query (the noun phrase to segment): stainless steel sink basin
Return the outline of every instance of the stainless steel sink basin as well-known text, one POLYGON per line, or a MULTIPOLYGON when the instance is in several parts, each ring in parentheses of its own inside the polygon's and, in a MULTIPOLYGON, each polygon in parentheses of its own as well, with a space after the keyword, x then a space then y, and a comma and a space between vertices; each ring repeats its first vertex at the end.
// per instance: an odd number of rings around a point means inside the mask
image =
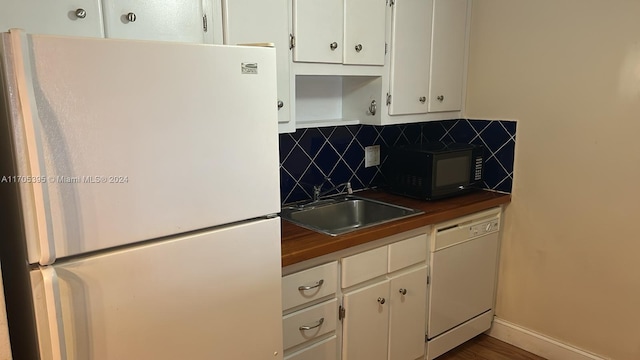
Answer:
POLYGON ((342 196, 301 205, 295 205, 282 208, 280 216, 284 219, 300 226, 322 233, 334 236, 396 220, 424 213, 422 211, 355 196, 342 196))

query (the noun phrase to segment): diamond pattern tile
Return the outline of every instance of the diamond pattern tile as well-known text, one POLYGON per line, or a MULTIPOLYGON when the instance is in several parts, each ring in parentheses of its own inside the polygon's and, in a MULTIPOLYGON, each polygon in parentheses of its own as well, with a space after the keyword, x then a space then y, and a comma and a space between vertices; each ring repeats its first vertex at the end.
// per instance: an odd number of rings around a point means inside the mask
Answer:
POLYGON ((381 126, 357 125, 302 129, 290 134, 280 134, 280 145, 281 200, 283 204, 311 198, 313 186, 322 183, 325 177, 330 177, 327 188, 350 180, 355 191, 373 186, 383 186, 385 182, 379 166, 364 168, 364 147, 374 145, 381 145, 381 162, 387 161, 387 146, 421 143, 431 141, 461 142, 485 145, 486 149, 485 158, 485 188, 508 192, 512 190, 516 137, 516 122, 504 120, 458 119, 413 124, 381 126))

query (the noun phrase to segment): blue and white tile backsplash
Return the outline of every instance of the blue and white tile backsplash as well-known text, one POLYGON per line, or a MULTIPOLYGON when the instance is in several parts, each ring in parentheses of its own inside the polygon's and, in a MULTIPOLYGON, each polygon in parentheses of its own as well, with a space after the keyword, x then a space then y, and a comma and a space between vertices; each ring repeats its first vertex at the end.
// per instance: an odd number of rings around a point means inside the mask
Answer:
POLYGON ((374 186, 384 185, 384 179, 379 166, 364 168, 364 147, 374 145, 381 145, 381 165, 386 161, 386 147, 396 145, 412 144, 430 141, 460 142, 484 145, 486 149, 485 158, 485 188, 506 192, 511 192, 513 177, 516 125, 516 121, 499 121, 459 119, 411 124, 382 126, 358 125, 301 129, 293 133, 280 134, 280 152, 281 200, 283 204, 311 198, 313 186, 322 183, 327 176, 331 179, 324 188, 350 181, 354 190, 364 189, 374 186))

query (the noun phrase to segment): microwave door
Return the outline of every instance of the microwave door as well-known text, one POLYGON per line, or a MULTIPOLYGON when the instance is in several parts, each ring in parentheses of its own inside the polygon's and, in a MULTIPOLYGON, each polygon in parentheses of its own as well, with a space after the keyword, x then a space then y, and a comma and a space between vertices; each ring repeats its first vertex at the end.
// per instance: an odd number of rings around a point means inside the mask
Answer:
POLYGON ((438 154, 434 156, 434 170, 432 174, 433 197, 439 197, 454 194, 467 190, 470 184, 472 153, 471 151, 458 151, 452 153, 438 154))

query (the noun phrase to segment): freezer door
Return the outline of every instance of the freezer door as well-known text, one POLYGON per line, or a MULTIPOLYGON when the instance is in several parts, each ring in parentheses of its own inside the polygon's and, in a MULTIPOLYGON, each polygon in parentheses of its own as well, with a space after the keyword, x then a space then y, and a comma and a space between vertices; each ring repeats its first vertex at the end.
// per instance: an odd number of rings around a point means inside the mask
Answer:
POLYGON ((91 360, 110 359, 282 359, 281 276, 280 245, 280 218, 274 218, 196 234, 51 266, 31 272, 42 358, 47 359, 66 358, 51 350, 60 343, 67 359, 91 360), (59 332, 62 340, 53 345, 51 339, 57 337, 48 330, 56 328, 50 319, 60 318, 59 332), (60 294, 55 306, 47 308, 48 295, 56 292, 60 294), (50 267, 55 270, 55 281, 52 285, 45 273, 50 267), (56 307, 59 315, 48 313, 56 307))
POLYGON ((57 258, 277 213, 280 209, 275 49, 270 48, 222 46, 143 41, 40 36, 16 32, 3 35, 2 51, 8 74, 7 82, 14 146, 28 238, 30 263, 48 264, 57 258))

